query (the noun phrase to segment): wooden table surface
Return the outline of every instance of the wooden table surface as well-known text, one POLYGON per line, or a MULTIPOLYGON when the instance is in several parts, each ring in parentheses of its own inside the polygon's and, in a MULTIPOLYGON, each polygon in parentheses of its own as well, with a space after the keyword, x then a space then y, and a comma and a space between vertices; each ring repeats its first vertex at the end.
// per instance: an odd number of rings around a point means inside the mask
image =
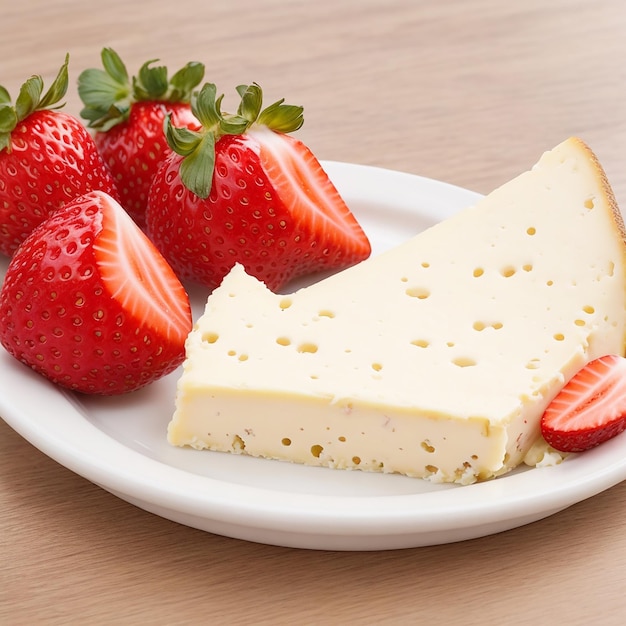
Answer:
MULTIPOLYGON (((72 81, 83 68, 99 66, 101 47, 115 47, 134 72, 143 61, 156 57, 173 69, 192 59, 205 62, 208 77, 227 91, 242 82, 257 81, 269 98, 284 97, 305 107, 305 124, 298 135, 320 158, 380 166, 440 179, 485 193, 532 165, 541 153, 572 134, 586 139, 602 161, 621 206, 626 205, 626 7, 623 0, 444 0, 323 0, 135 1, 23 0, 4 4, 0 21, 0 82, 14 95, 22 81, 35 72, 50 82, 68 51, 72 81)), ((0 624, 623 624, 626 607, 626 482, 545 520, 497 535, 455 544, 381 552, 323 552, 268 546, 213 535, 173 523, 127 504, 52 461, 0 421, 0 624)), ((77 115, 80 109, 73 82, 66 109, 77 115)))

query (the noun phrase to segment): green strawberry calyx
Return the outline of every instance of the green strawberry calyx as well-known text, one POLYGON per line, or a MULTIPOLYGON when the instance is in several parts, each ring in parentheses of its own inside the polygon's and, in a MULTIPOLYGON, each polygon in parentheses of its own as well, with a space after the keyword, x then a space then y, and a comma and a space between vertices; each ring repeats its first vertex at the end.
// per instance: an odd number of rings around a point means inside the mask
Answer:
POLYGON ((69 54, 66 54, 65 60, 56 77, 44 94, 44 82, 41 76, 33 75, 22 84, 14 105, 12 104, 10 95, 6 88, 0 85, 0 153, 4 150, 10 150, 11 142, 11 134, 18 124, 24 120, 32 113, 39 110, 50 110, 62 108, 65 103, 58 103, 66 94, 69 82, 68 75, 69 54))
POLYGON ((137 75, 131 78, 124 63, 118 54, 111 48, 104 48, 101 53, 103 69, 91 68, 85 70, 78 76, 78 93, 84 106, 80 113, 81 117, 88 121, 88 126, 104 132, 116 125, 127 120, 133 103, 143 101, 155 101, 175 103, 189 103, 193 89, 198 86, 204 77, 205 66, 198 62, 189 62, 169 78, 167 68, 163 66, 153 66, 159 59, 149 60, 141 66, 137 75))
POLYGON ((212 83, 206 83, 199 92, 194 92, 191 99, 192 111, 201 124, 201 129, 175 128, 171 122, 171 116, 167 115, 164 121, 164 130, 168 143, 172 150, 183 157, 180 167, 180 176, 183 183, 191 192, 203 199, 207 198, 211 191, 215 161, 215 145, 223 135, 242 135, 253 125, 261 125, 280 133, 289 133, 298 130, 303 124, 303 107, 285 104, 283 98, 262 109, 263 94, 259 84, 241 85, 236 88, 240 98, 236 114, 222 113, 221 108, 223 94, 218 97, 216 85, 212 83))

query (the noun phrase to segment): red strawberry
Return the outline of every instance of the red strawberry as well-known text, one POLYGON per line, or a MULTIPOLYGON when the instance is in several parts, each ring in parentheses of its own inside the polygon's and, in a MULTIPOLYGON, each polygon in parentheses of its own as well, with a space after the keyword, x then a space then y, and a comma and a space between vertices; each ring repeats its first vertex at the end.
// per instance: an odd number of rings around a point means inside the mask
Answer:
POLYGON ((592 448, 626 430, 626 358, 614 355, 608 355, 591 361, 572 378, 550 404, 541 419, 541 428, 544 439, 555 449, 566 452, 579 452, 592 448))
POLYGON ((96 129, 95 140, 101 154, 112 173, 119 190, 122 205, 141 227, 145 228, 145 214, 151 181, 162 160, 171 153, 163 131, 164 118, 168 112, 178 127, 198 127, 198 121, 192 113, 189 102, 192 89, 200 83, 204 74, 204 66, 200 63, 189 63, 168 79, 166 67, 149 67, 154 61, 149 61, 140 68, 138 75, 130 80, 126 67, 116 52, 106 47, 101 54, 104 69, 87 69, 80 74, 78 81, 78 92, 85 106, 80 115, 89 122, 89 127, 96 129))
POLYGON ((184 341, 192 326, 188 296, 171 269, 149 240, 116 201, 103 192, 95 191, 78 198, 58 211, 35 229, 16 252, 11 260, 0 295, 0 342, 13 356, 56 383, 79 392, 110 395, 135 390, 170 372, 182 362, 184 355, 184 341))
POLYGON ((92 137, 76 118, 54 109, 68 88, 68 56, 47 92, 42 97, 43 81, 40 76, 33 76, 24 83, 14 106, 6 89, 0 86, 0 253, 10 256, 31 231, 51 213, 79 195, 98 189, 117 197, 117 192, 111 176, 102 161, 92 137))
POLYGON ((295 277, 317 271, 347 267, 369 256, 371 249, 368 239, 314 155, 304 144, 286 134, 302 125, 302 108, 283 104, 282 99, 261 111, 262 93, 258 85, 238 87, 241 102, 236 115, 222 114, 220 108, 222 97, 216 98, 215 84, 206 84, 192 101, 192 109, 203 125, 201 130, 176 129, 166 121, 167 140, 177 153, 168 158, 155 177, 149 199, 147 222, 148 233, 180 277, 196 281, 210 288, 216 287, 236 262, 241 263, 249 273, 264 281, 270 289, 276 290, 295 277))

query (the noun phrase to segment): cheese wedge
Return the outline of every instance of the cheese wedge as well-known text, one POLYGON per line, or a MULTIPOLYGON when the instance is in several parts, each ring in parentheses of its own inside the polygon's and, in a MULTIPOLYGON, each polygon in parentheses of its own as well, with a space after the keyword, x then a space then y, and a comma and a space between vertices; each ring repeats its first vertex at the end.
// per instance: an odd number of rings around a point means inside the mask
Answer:
POLYGON ((602 168, 584 142, 573 137, 542 156, 535 167, 492 192, 480 202, 385 253, 289 295, 276 295, 237 265, 213 293, 187 341, 184 368, 178 385, 175 412, 167 433, 173 445, 239 453, 318 466, 392 472, 444 482, 467 484, 502 474, 519 465, 532 447, 536 462, 540 415, 562 386, 586 361, 606 353, 624 353, 626 309, 626 254, 624 226, 602 168))

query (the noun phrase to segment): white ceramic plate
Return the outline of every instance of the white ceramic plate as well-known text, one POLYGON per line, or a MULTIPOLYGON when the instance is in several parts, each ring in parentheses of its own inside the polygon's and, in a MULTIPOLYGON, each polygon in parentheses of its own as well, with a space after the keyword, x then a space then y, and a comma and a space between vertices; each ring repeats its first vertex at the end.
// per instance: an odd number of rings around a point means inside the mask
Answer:
MULTIPOLYGON (((596 449, 568 459, 559 466, 519 470, 490 482, 467 486, 439 485, 399 476, 308 467, 227 454, 173 448, 166 443, 165 431, 173 409, 176 373, 139 392, 116 398, 77 397, 52 385, 0 350, 0 416, 27 440, 56 461, 125 500, 165 518, 214 533, 264 543, 303 548, 343 550, 371 550, 405 548, 466 540, 514 528, 550 515, 626 479, 626 438, 622 435, 596 449)), ((477 200, 478 194, 432 180, 376 168, 329 162, 324 165, 370 237, 376 254, 477 200)), ((191 294, 196 315, 204 306, 205 294, 200 289, 191 294)), ((0 276, 4 275, 7 260, 1 260, 0 276)))

